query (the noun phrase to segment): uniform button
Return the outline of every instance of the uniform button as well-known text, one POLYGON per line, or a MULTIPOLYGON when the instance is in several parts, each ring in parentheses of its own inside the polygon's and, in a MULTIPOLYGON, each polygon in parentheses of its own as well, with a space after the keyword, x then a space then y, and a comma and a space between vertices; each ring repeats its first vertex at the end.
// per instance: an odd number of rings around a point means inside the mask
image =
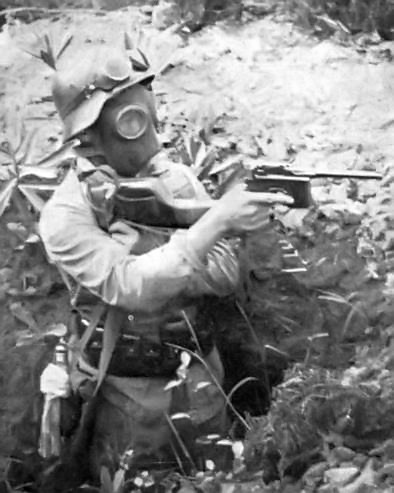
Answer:
POLYGON ((129 314, 128 317, 127 317, 130 322, 133 322, 135 317, 131 314, 129 314))

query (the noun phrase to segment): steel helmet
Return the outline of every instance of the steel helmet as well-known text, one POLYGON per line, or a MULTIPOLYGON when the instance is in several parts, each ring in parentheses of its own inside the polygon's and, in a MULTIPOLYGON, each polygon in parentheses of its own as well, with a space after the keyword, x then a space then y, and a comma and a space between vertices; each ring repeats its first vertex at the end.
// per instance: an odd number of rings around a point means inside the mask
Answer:
POLYGON ((138 83, 147 83, 153 80, 155 75, 151 69, 145 55, 139 50, 116 49, 102 46, 86 49, 77 59, 71 58, 64 68, 57 70, 53 78, 52 87, 52 93, 54 102, 64 126, 63 133, 64 142, 70 139, 89 127, 97 120, 105 103, 126 89, 138 83))

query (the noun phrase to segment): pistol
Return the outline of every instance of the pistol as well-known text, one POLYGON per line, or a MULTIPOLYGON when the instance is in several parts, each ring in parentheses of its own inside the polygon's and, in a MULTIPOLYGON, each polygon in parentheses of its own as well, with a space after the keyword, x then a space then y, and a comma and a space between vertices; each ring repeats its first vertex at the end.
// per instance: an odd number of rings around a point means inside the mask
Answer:
POLYGON ((339 170, 327 171, 310 171, 294 168, 281 164, 266 164, 254 168, 251 172, 251 177, 246 179, 247 189, 251 191, 260 192, 268 192, 272 193, 279 192, 289 195, 293 198, 293 203, 289 207, 298 208, 309 208, 313 203, 311 192, 311 180, 316 178, 353 179, 363 180, 368 179, 380 180, 383 176, 377 172, 369 171, 343 171, 339 170))
MULTIPOLYGON (((188 227, 196 221, 214 204, 215 200, 208 200, 180 199, 174 198, 162 184, 159 178, 139 178, 121 179, 115 201, 115 217, 137 223, 153 226, 172 228, 181 228, 188 227)), ((301 169, 294 169, 282 164, 265 164, 248 171, 245 181, 246 189, 252 192, 266 193, 267 205, 281 204, 294 208, 309 208, 313 203, 311 189, 311 180, 315 178, 360 179, 381 179, 382 175, 376 172, 364 171, 309 171, 301 169)))

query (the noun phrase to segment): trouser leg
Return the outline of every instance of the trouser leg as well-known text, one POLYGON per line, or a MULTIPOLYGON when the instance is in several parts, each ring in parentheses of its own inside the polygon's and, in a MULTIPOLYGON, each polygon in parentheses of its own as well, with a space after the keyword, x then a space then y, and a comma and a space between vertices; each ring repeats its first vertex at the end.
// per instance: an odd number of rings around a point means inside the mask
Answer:
MULTIPOLYGON (((99 477, 100 469, 103 465, 113 472, 118 468, 120 458, 126 451, 133 452, 131 464, 133 469, 165 469, 181 465, 189 471, 196 466, 199 470, 203 465, 207 450, 199 446, 196 441, 202 435, 224 433, 226 424, 224 413, 224 398, 213 382, 207 387, 198 387, 198 382, 209 382, 210 375, 205 368, 198 364, 189 369, 187 380, 182 384, 168 391, 163 390, 167 381, 162 379, 116 379, 117 388, 107 383, 103 385, 99 397, 91 453, 91 467, 95 477, 99 477)), ((220 361, 216 364, 220 370, 220 361)))

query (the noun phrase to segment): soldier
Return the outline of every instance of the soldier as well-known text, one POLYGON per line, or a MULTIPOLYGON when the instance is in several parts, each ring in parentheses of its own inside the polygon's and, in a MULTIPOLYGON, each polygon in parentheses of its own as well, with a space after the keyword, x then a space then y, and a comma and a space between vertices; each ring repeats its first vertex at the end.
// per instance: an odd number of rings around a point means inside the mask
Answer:
POLYGON ((86 51, 56 72, 53 83, 53 98, 64 127, 64 142, 79 138, 74 165, 41 212, 40 231, 48 256, 78 287, 73 291, 72 302, 77 328, 72 337, 85 338, 83 350, 72 370, 71 379, 74 392, 87 398, 88 382, 97 382, 99 365, 105 368, 105 377, 94 400, 93 418, 85 426, 84 435, 91 476, 98 478, 103 464, 113 472, 118 468, 120 459, 128 450, 134 468, 171 468, 184 460, 186 465, 190 462, 179 447, 180 439, 188 448, 193 461, 199 459, 193 445, 196 435, 225 432, 223 396, 213 381, 223 382, 223 367, 213 339, 214 328, 206 320, 203 303, 204 295, 224 296, 233 292, 239 279, 238 260, 231 243, 223 238, 260 228, 269 222, 269 212, 264 203, 264 194, 250 193, 239 187, 227 193, 190 228, 168 232, 142 225, 131 227, 115 219, 112 197, 119 177, 155 176, 178 198, 207 198, 203 187, 185 165, 164 165, 160 161, 160 143, 157 131, 157 118, 151 84, 154 76, 145 60, 127 51, 98 47, 86 51), (168 383, 177 379, 176 370, 181 365, 182 353, 171 344, 202 352, 206 366, 192 357, 183 384, 168 388, 168 383), (176 433, 167 420, 177 412, 187 413, 188 419, 176 421, 176 433), (115 313, 104 332, 105 314, 111 306, 115 313), (109 364, 99 363, 104 351, 112 354, 109 364), (114 348, 105 347, 112 334, 114 348))

